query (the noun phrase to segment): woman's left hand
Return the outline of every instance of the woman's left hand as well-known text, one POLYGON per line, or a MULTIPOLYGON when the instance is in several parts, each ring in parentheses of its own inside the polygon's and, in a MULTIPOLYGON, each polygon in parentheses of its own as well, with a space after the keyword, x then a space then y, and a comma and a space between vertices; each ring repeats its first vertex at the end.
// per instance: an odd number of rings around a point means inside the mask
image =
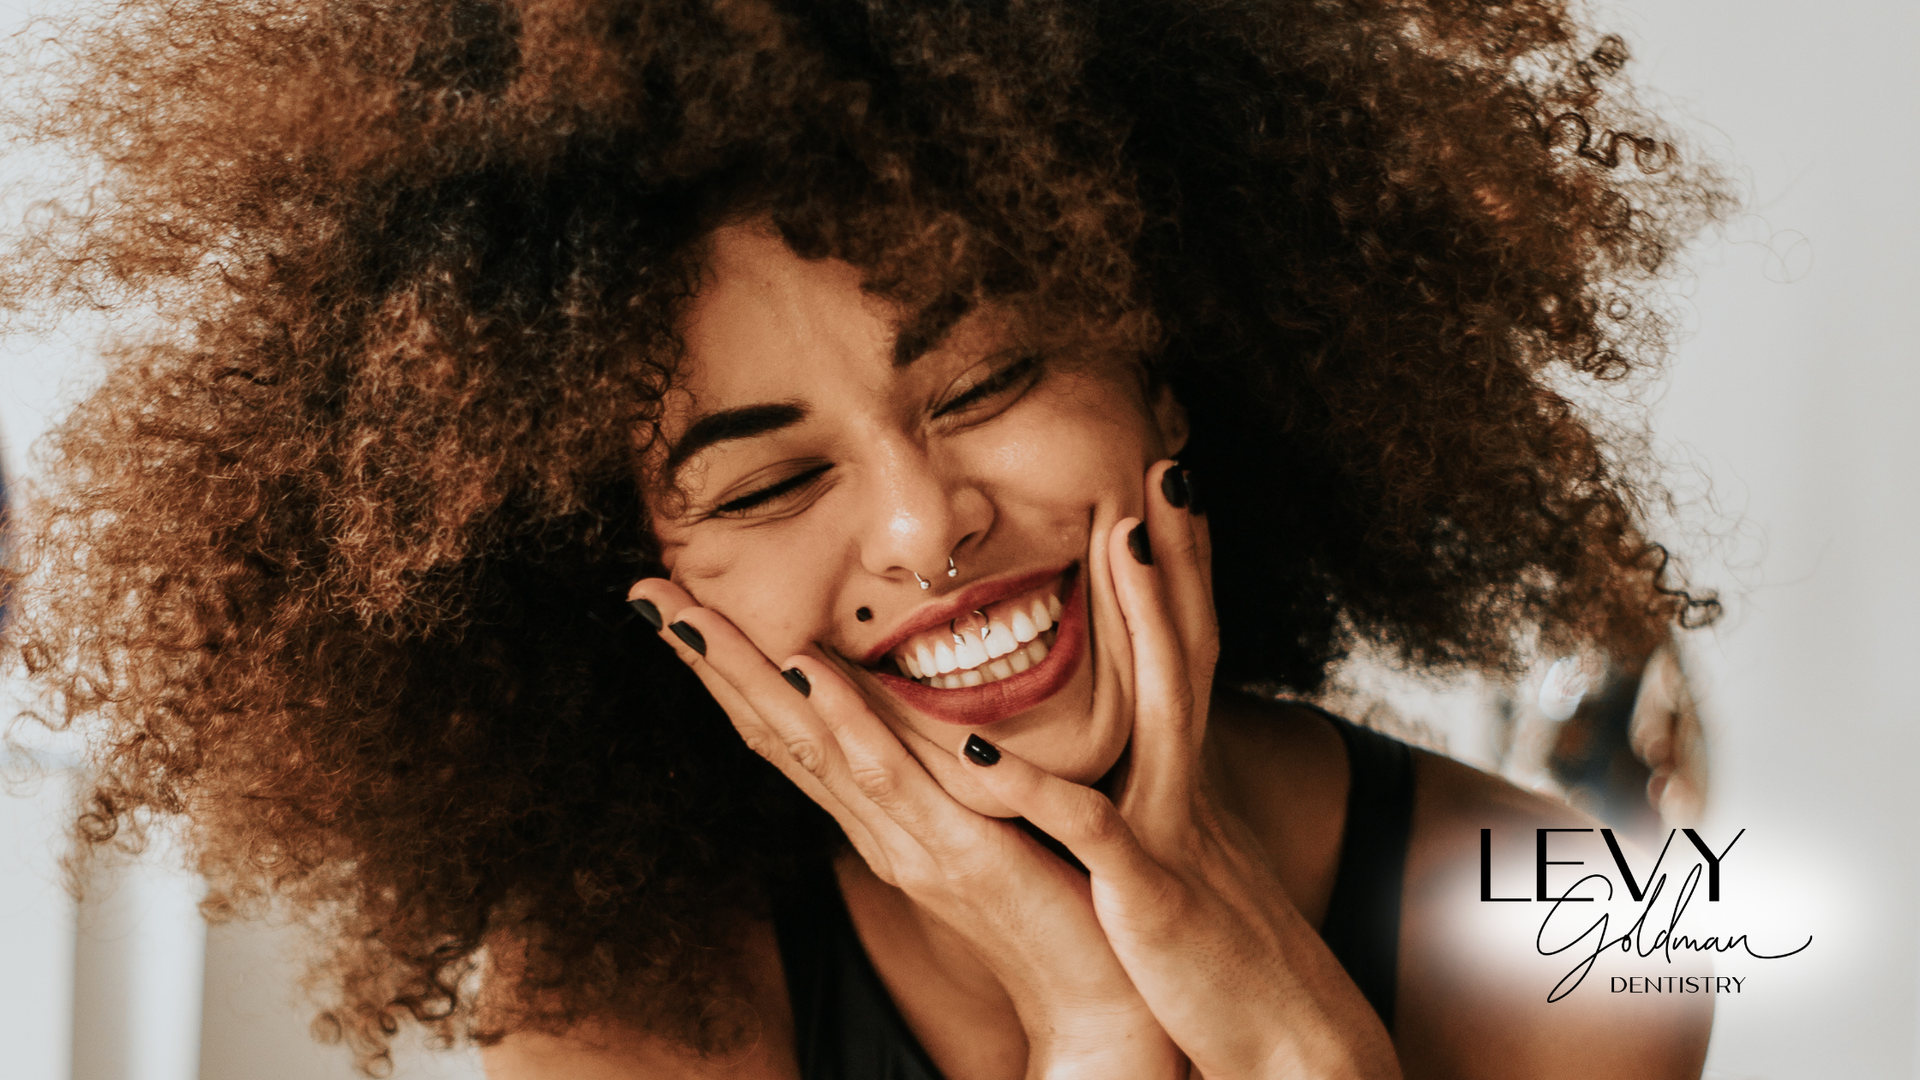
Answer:
MULTIPOLYGON (((1148 521, 1121 520, 1108 536, 1108 561, 1133 653, 1136 713, 1128 773, 1116 804, 1098 791, 1053 776, 1005 751, 993 766, 972 765, 978 780, 1012 808, 1067 846, 1090 869, 1096 913, 1122 965, 1167 1033, 1208 1080, 1280 1077, 1399 1077, 1400 1071, 1387 1033, 1373 1010, 1286 894, 1248 828, 1217 802, 1204 768, 1203 750, 1213 668, 1218 651, 1205 523, 1168 499, 1163 486, 1170 462, 1148 472, 1148 521)), ((1176 498, 1185 494, 1183 478, 1171 482, 1176 498)))

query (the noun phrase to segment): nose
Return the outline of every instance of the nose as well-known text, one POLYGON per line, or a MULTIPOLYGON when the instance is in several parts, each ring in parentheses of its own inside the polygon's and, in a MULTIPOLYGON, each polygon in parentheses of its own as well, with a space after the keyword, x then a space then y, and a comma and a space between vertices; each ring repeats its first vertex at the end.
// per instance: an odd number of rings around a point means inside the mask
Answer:
POLYGON ((954 464, 941 462, 924 447, 905 441, 880 447, 873 479, 875 489, 867 503, 874 508, 861 533, 861 563, 868 572, 893 582, 929 589, 960 576, 967 553, 976 549, 991 527, 994 511, 988 495, 954 464))

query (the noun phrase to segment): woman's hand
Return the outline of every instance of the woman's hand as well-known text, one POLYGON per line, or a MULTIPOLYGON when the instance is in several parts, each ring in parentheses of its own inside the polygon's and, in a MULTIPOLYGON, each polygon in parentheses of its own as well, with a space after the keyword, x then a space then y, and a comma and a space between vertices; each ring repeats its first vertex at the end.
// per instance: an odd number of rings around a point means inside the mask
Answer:
POLYGON ((1011 823, 983 816, 959 804, 931 777, 831 662, 805 655, 791 658, 783 672, 724 616, 698 605, 669 580, 649 579, 636 585, 630 596, 654 604, 667 639, 725 709, 744 740, 833 815, 876 876, 910 896, 963 939, 1008 991, 1028 1040, 1028 1078, 1069 1077, 1162 1080, 1187 1076, 1187 1064, 1133 986, 1094 914, 1088 881, 1011 823))
POLYGON ((1133 653, 1136 715, 1128 770, 1116 805, 1096 790, 1057 778, 1006 752, 992 766, 963 751, 983 786, 1075 853, 1091 871, 1093 904, 1114 952, 1166 1031, 1208 1080, 1280 1077, 1398 1077, 1399 1069, 1387 1033, 1366 1001, 1286 895, 1248 829, 1216 802, 1205 774, 1203 751, 1212 673, 1218 650, 1205 523, 1185 510, 1190 498, 1184 477, 1168 478, 1171 462, 1148 472, 1148 521, 1121 520, 1108 535, 1108 559, 1133 653))

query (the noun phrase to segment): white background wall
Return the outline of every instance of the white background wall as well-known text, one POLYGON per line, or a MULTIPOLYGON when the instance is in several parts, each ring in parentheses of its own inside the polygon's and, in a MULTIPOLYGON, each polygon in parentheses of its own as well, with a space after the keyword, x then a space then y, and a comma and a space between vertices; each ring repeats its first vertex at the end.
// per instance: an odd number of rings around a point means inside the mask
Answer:
POLYGON ((1700 461, 1724 510, 1741 514, 1748 534, 1739 545, 1731 617, 1694 649, 1715 734, 1713 836, 1748 828, 1745 843, 1781 900, 1776 925, 1816 937, 1806 957, 1757 975, 1751 994, 1722 999, 1710 1064, 1730 1076, 1786 1078, 1915 1076, 1916 846, 1920 712, 1911 689, 1920 647, 1920 439, 1920 354, 1912 321, 1920 306, 1920 206, 1915 200, 1920 151, 1912 137, 1920 111, 1910 54, 1920 35, 1920 4, 1730 3, 1669 0, 1613 10, 1637 47, 1637 73, 1696 119, 1742 168, 1752 217, 1731 229, 1737 238, 1773 237, 1773 245, 1723 244, 1704 253, 1690 298, 1694 324, 1655 422, 1671 454, 1700 461))
MULTIPOLYGON (((1709 1074, 1743 1080, 1914 1077, 1920 1027, 1920 905, 1916 905, 1919 715, 1910 687, 1920 649, 1920 484, 1920 356, 1910 323, 1920 309, 1920 209, 1913 192, 1920 169, 1920 98, 1911 76, 1920 5, 1886 0, 1860 4, 1644 0, 1601 10, 1598 24, 1624 33, 1636 52, 1632 75, 1738 169, 1750 212, 1694 257, 1695 276, 1682 284, 1690 326, 1654 420, 1664 455, 1695 467, 1679 486, 1708 488, 1726 565, 1702 564, 1700 578, 1728 586, 1729 618, 1690 645, 1713 742, 1712 837, 1748 829, 1741 855, 1754 861, 1726 887, 1745 889, 1754 929, 1815 937, 1806 956, 1756 975, 1748 993, 1721 999, 1709 1074)), ((36 794, 0 798, 0 1074, 25 1080, 67 1078, 78 1001, 79 1026, 101 1021, 105 990, 75 990, 75 917, 55 887, 46 841, 62 800, 58 777, 36 794)), ((204 985, 193 1001, 150 1002, 179 1026, 195 1004, 205 1013, 199 1031, 153 1035, 181 1073, 223 1078, 345 1076, 341 1054, 309 1050, 271 931, 215 929, 199 965, 175 955, 174 996, 204 985)), ((0 421, 6 466, 18 476, 22 449, 56 408, 60 381, 85 368, 55 344, 0 350, 0 421)), ((195 930, 178 914, 162 933, 192 946, 195 930)))

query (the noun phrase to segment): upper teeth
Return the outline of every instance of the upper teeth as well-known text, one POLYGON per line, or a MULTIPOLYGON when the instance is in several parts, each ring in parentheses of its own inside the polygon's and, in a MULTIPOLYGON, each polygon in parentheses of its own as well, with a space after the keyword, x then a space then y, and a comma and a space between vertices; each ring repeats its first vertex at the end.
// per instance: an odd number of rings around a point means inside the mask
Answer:
POLYGON ((977 685, 1019 672, 1044 659, 1048 645, 1035 641, 1052 628, 1062 609, 1058 598, 1050 595, 992 618, 982 632, 958 631, 950 638, 936 639, 930 647, 924 639, 911 650, 896 654, 908 674, 917 679, 930 680, 937 686, 977 685))

